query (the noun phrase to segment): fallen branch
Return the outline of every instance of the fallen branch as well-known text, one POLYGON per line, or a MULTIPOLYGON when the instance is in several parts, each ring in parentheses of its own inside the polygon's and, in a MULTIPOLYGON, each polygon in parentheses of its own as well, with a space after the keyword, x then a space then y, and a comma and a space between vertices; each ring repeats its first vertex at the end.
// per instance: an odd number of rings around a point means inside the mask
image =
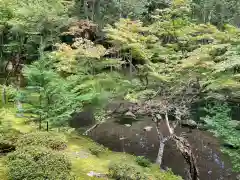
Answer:
POLYGON ((101 124, 103 123, 101 122, 100 122, 96 124, 91 127, 84 132, 83 135, 89 135, 87 134, 96 128, 101 124))
MULTIPOLYGON (((95 129, 105 121, 101 121, 95 124, 84 132, 83 135, 88 135, 88 133, 89 133, 95 129)), ((119 109, 123 104, 124 103, 120 103, 119 106, 112 111, 106 114, 106 116, 108 116, 116 112, 118 108, 119 109)))
POLYGON ((199 180, 199 171, 197 167, 196 159, 191 149, 191 147, 187 140, 185 138, 176 136, 177 135, 173 135, 172 139, 176 142, 178 150, 180 150, 180 151, 184 158, 186 162, 189 166, 188 180, 199 180))

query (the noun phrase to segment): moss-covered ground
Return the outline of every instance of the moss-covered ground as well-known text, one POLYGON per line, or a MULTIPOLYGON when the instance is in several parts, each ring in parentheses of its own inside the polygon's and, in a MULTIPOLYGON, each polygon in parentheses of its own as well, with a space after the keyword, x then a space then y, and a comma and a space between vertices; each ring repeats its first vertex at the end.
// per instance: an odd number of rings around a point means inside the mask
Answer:
MULTIPOLYGON (((84 136, 77 135, 75 131, 67 133, 59 131, 63 135, 64 135, 68 142, 67 147, 63 152, 71 159, 72 165, 72 169, 73 173, 77 176, 77 180, 100 179, 98 178, 94 178, 87 175, 91 170, 98 173, 108 173, 108 167, 110 162, 125 162, 129 164, 133 164, 138 166, 135 161, 135 157, 129 154, 113 152, 109 150, 105 149, 96 156, 91 153, 89 149, 100 146, 88 138, 84 136)), ((29 121, 26 117, 29 114, 25 114, 24 117, 17 117, 15 112, 15 108, 11 106, 0 108, 0 117, 2 122, 7 124, 13 128, 23 133, 29 133, 27 132, 37 131, 37 125, 29 121)), ((143 171, 150 175, 149 177, 154 177, 149 179, 157 179, 153 176, 158 173, 159 180, 175 180, 180 179, 170 173, 166 173, 160 172, 158 167, 154 165, 150 168, 145 168, 141 167, 143 171)), ((0 180, 7 180, 6 174, 7 170, 4 164, 4 156, 0 156, 0 180)))

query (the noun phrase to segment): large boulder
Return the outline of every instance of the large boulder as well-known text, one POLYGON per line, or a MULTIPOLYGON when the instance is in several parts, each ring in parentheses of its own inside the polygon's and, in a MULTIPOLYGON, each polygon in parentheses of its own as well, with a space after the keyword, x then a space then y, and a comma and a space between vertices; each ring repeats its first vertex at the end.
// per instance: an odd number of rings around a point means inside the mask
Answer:
POLYGON ((197 123, 193 120, 189 119, 190 120, 183 120, 181 121, 181 125, 184 127, 196 128, 197 127, 197 123))
POLYGON ((89 109, 87 109, 81 112, 77 112, 73 113, 71 118, 69 120, 69 126, 72 128, 80 128, 89 126, 94 124, 95 123, 95 119, 93 110, 89 109))

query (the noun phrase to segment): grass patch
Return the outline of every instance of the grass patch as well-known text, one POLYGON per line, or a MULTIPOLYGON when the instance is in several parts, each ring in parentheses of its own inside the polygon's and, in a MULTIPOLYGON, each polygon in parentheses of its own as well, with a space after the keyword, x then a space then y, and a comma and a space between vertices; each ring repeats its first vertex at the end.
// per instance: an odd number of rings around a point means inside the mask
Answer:
POLYGON ((0 157, 0 179, 3 180, 7 180, 7 172, 6 174, 7 170, 5 164, 4 160, 5 162, 5 157, 1 156, 3 157, 0 157))

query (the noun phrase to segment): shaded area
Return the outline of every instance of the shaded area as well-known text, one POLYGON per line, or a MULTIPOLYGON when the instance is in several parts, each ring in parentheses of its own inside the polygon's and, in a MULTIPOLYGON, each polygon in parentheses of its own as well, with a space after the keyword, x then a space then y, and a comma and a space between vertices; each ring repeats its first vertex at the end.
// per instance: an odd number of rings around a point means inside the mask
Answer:
MULTIPOLYGON (((144 132, 143 129, 146 126, 154 126, 150 120, 138 121, 133 123, 131 127, 127 127, 126 125, 120 125, 115 122, 115 120, 110 121, 101 125, 97 128, 90 134, 91 138, 99 143, 104 145, 115 151, 123 152, 122 151, 132 154, 144 156, 148 158, 153 161, 156 159, 159 145, 156 132, 154 128, 149 132, 144 132)), ((178 135, 184 133, 186 138, 190 143, 196 156, 199 169, 200 173, 200 180, 223 180, 227 179, 232 180, 236 179, 236 173, 231 172, 231 165, 229 160, 220 151, 220 145, 216 138, 213 137, 211 133, 206 132, 195 129, 183 128, 177 128, 176 131, 178 135)), ((163 160, 163 168, 168 167, 172 169, 174 173, 185 177, 185 171, 187 167, 181 153, 176 150, 176 144, 170 141, 166 144, 165 148, 163 160)), ((165 128, 162 128, 163 134, 165 128)))

